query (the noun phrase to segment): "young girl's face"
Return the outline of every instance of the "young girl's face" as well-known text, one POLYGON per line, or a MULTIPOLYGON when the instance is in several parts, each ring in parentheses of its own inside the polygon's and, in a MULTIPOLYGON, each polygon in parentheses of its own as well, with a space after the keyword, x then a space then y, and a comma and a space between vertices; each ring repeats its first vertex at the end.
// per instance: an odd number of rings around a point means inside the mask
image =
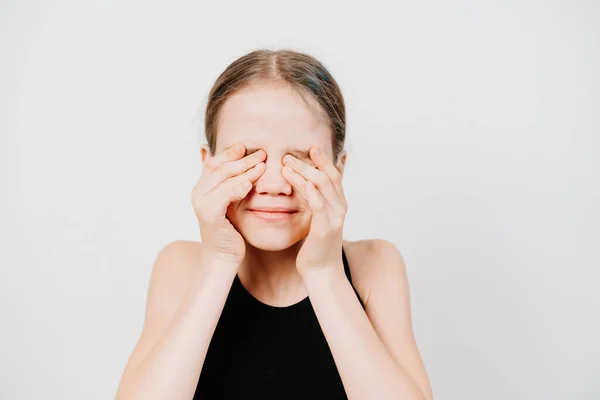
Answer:
MULTIPOLYGON (((315 167, 307 151, 313 146, 318 146, 331 159, 333 158, 331 141, 332 135, 329 121, 320 105, 308 94, 304 96, 311 105, 310 109, 302 96, 289 86, 282 83, 263 83, 248 87, 229 98, 219 112, 216 154, 222 153, 226 148, 238 143, 245 145, 249 153, 260 148, 267 154, 265 171, 254 183, 250 192, 243 200, 229 204, 226 216, 250 245, 263 250, 274 251, 286 249, 307 236, 310 228, 311 212, 307 202, 293 187, 282 173, 284 155, 290 154, 315 167), (298 210, 287 218, 276 221, 268 221, 259 217, 257 213, 248 209, 283 207, 298 210)), ((338 165, 343 166, 346 158, 344 154, 338 165)), ((206 150, 202 150, 205 158, 206 150)))

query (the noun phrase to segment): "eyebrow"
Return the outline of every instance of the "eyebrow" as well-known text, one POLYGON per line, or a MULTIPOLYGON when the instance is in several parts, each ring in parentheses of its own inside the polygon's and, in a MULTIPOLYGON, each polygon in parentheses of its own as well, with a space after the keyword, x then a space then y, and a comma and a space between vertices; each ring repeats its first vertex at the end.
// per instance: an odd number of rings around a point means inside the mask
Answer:
MULTIPOLYGON (((310 149, 303 150, 301 149, 287 149, 286 153, 287 153, 291 154, 300 159, 304 159, 311 160, 310 153, 309 154, 310 149)), ((247 153, 249 154, 259 150, 258 148, 247 148, 247 153)))

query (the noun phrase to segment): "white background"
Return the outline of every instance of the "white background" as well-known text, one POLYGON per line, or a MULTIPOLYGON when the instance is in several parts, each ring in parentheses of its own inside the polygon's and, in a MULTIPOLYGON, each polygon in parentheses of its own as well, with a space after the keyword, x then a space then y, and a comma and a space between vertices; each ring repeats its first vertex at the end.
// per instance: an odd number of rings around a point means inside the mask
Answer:
POLYGON ((360 9, 345 2, 231 2, 14 1, 0 3, 0 151, 1 162, 0 233, 0 399, 113 399, 122 370, 142 328, 147 286, 153 262, 159 250, 169 241, 201 239, 189 197, 201 170, 202 116, 211 84, 230 62, 256 48, 290 48, 319 57, 341 85, 348 107, 347 165, 344 186, 349 203, 345 239, 385 238, 396 244, 407 260, 415 333, 437 399, 600 399, 600 212, 600 119, 600 4, 594 1, 484 1, 369 2, 360 9))

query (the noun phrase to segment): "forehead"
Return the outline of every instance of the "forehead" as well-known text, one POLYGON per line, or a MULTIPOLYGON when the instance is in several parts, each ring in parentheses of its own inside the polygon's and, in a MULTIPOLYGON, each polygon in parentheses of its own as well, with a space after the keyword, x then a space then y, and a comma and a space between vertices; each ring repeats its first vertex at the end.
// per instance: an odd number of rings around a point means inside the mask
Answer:
POLYGON ((319 146, 326 152, 331 152, 331 130, 323 109, 309 94, 303 95, 311 105, 310 109, 300 94, 288 85, 276 83, 263 83, 250 86, 230 97, 223 105, 220 113, 218 127, 217 152, 235 143, 241 143, 248 147, 255 148, 262 148, 269 152, 284 151, 290 149, 307 149, 313 145, 319 146))

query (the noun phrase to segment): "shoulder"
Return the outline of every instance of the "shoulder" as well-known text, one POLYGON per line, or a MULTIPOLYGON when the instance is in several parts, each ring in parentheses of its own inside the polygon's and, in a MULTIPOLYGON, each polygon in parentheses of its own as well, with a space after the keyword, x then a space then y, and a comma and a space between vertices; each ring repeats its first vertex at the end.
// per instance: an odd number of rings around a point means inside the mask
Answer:
POLYGON ((343 240, 344 249, 348 252, 353 251, 368 258, 379 257, 379 258, 389 256, 397 256, 401 254, 395 244, 385 239, 376 238, 374 239, 364 239, 356 241, 343 240))
POLYGON ((343 245, 348 261, 353 283, 365 305, 367 304, 374 285, 390 276, 403 276, 405 273, 405 265, 403 257, 396 245, 387 240, 377 238, 375 239, 366 239, 355 241, 343 240, 343 245))
POLYGON ((200 242, 187 241, 183 240, 176 240, 167 244, 159 251, 153 266, 152 279, 168 279, 171 281, 180 280, 185 281, 189 273, 190 268, 200 256, 201 249, 200 242))
POLYGON ((152 269, 149 286, 148 301, 149 309, 160 316, 169 317, 177 306, 183 296, 192 267, 200 257, 200 243, 191 241, 177 240, 169 243, 163 246, 158 253, 152 269))
POLYGON ((191 261, 195 259, 200 255, 201 249, 201 242, 190 241, 186 240, 176 240, 166 244, 158 253, 157 260, 161 258, 167 259, 171 259, 175 258, 181 261, 191 261))

